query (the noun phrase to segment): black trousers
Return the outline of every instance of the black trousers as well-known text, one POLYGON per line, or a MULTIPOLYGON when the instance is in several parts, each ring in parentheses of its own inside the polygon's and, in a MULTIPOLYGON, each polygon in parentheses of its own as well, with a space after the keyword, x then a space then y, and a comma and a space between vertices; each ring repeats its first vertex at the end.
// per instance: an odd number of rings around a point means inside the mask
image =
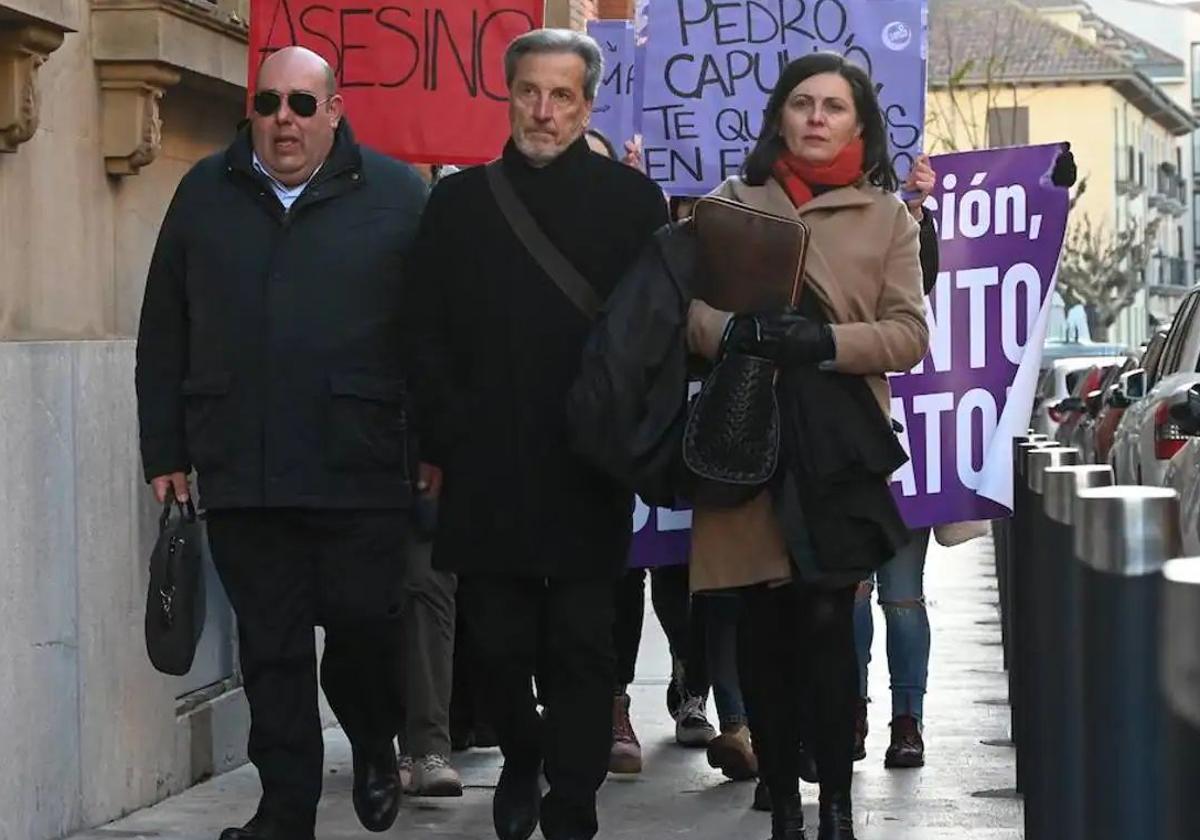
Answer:
POLYGON ((248 756, 259 771, 263 791, 258 813, 293 827, 299 833, 312 833, 322 783, 323 743, 318 709, 315 625, 325 627, 325 644, 319 679, 331 706, 352 744, 371 748, 390 741, 403 725, 400 658, 402 578, 409 531, 404 511, 249 510, 209 511, 208 536, 213 560, 237 616, 242 676, 251 714, 248 756))
MULTIPOLYGON (((706 640, 701 601, 694 601, 690 594, 687 564, 650 568, 652 604, 667 639, 674 662, 683 664, 684 688, 690 696, 706 697, 710 688, 706 652, 706 640)), ((645 584, 646 568, 628 569, 616 586, 616 619, 614 628, 617 662, 616 688, 623 689, 633 682, 642 634, 645 605, 645 584)))
POLYGON ((491 702, 491 713, 507 768, 533 773, 542 762, 550 788, 542 807, 542 830, 547 840, 557 840, 559 836, 593 837, 597 830, 595 795, 606 776, 610 749, 615 658, 613 650, 614 582, 611 578, 572 580, 466 575, 459 577, 467 628, 483 664, 491 702), (538 715, 533 690, 535 676, 545 710, 544 719, 538 715))
POLYGON ((739 669, 755 750, 760 760, 760 776, 767 782, 774 798, 798 793, 800 742, 813 751, 820 775, 822 800, 849 793, 851 785, 857 686, 857 667, 853 619, 855 586, 831 591, 795 583, 780 587, 757 586, 742 590, 744 611, 739 626, 739 669))

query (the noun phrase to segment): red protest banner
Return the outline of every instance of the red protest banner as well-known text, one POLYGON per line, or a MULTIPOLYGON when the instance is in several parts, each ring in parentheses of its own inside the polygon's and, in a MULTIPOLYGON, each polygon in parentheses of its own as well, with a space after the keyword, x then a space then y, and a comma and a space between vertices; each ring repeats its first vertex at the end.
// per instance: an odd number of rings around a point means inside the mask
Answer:
POLYGON ((503 54, 510 40, 543 24, 543 0, 253 0, 251 8, 248 88, 252 93, 260 64, 268 54, 288 46, 301 45, 321 54, 334 70, 354 130, 361 143, 398 158, 423 163, 480 163, 498 156, 509 133, 503 54))

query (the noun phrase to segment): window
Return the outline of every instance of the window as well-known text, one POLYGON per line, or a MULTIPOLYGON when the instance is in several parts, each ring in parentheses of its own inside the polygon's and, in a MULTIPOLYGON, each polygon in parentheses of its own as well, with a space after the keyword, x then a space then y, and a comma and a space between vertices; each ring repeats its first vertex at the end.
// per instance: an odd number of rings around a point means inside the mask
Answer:
POLYGON ((1193 43, 1191 46, 1191 80, 1192 96, 1194 100, 1200 99, 1200 43, 1193 43))
POLYGON ((1177 256, 1183 259, 1184 253, 1184 228, 1181 226, 1177 226, 1177 256))
POLYGON ((1026 145, 1030 144, 1029 135, 1029 114, 1027 106, 1014 108, 989 108, 987 114, 987 145, 991 148, 1026 145))

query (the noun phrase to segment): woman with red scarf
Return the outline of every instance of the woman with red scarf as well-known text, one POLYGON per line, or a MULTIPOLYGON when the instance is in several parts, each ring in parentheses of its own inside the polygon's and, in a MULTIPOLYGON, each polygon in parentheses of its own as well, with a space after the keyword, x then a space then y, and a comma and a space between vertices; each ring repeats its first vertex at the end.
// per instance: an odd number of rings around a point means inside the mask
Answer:
MULTIPOLYGON (((768 104, 761 136, 739 176, 724 183, 717 194, 766 212, 800 217, 812 230, 804 298, 795 312, 731 315, 694 300, 689 310, 687 329, 690 350, 713 360, 726 353, 747 353, 774 359, 783 371, 812 366, 863 380, 885 418, 891 406, 886 372, 907 370, 921 360, 927 348, 917 222, 895 194, 899 184, 887 151, 885 125, 871 79, 860 69, 834 54, 816 53, 786 66, 768 104)), ((818 840, 854 840, 850 794, 858 687, 853 614, 857 578, 842 572, 798 528, 780 518, 781 499, 769 489, 739 508, 695 510, 691 567, 693 590, 740 587, 745 607, 744 639, 749 668, 742 680, 761 772, 772 799, 772 840, 800 840, 805 833, 798 783, 801 739, 815 756, 821 781, 818 840)))

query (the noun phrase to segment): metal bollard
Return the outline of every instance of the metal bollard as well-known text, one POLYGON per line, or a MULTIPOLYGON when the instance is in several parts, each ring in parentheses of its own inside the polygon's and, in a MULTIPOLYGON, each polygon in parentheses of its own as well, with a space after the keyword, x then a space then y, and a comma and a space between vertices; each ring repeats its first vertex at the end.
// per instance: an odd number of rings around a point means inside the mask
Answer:
POLYGON ((1022 474, 1022 444, 1031 443, 1044 443, 1049 446, 1046 436, 1029 430, 1026 435, 1014 437, 1012 446, 1013 464, 1012 468, 1014 509, 1013 516, 1007 519, 998 520, 994 532, 998 593, 1001 612, 1001 630, 1004 665, 1006 671, 1010 666, 1010 646, 1008 621, 1009 599, 1008 587, 1009 577, 1009 563, 1011 559, 1014 527, 1012 521, 1016 518, 1017 500, 1018 495, 1024 492, 1023 483, 1019 478, 1022 474))
POLYGON ((1116 486, 1080 490, 1075 509, 1075 556, 1081 565, 1082 655, 1084 708, 1084 823, 1087 840, 1124 840, 1163 837, 1162 737, 1159 698, 1158 630, 1161 587, 1159 575, 1165 560, 1180 553, 1177 493, 1165 488, 1116 486))
POLYGON ((1166 840, 1188 840, 1195 837, 1200 823, 1200 557, 1168 561, 1163 570, 1163 618, 1160 629, 1162 712, 1165 723, 1165 754, 1166 840))
POLYGON ((1073 511, 1078 491, 1113 484, 1112 469, 1106 465, 1048 467, 1044 472, 1042 496, 1046 518, 1036 594, 1041 644, 1030 675, 1032 684, 1038 687, 1038 715, 1031 735, 1039 746, 1039 761, 1033 785, 1038 792, 1027 798, 1026 814, 1033 803, 1039 835, 1026 832, 1026 837, 1053 837, 1057 840, 1084 840, 1082 784, 1082 717, 1083 701, 1080 632, 1080 576, 1073 549, 1073 511))
POLYGON ((1015 722, 1017 788, 1025 795, 1026 838, 1034 840, 1052 836, 1038 832, 1038 820, 1045 818, 1048 808, 1040 794, 1045 785, 1040 784, 1042 763, 1037 733, 1040 729, 1039 706, 1041 688, 1033 676, 1044 637, 1045 608, 1042 604, 1051 594, 1041 590, 1047 560, 1045 556, 1046 518, 1043 500, 1045 470, 1049 468, 1074 465, 1079 457, 1078 449, 1069 447, 1049 447, 1028 450, 1025 467, 1025 482, 1028 490, 1023 549, 1013 556, 1013 609, 1016 646, 1012 657, 1015 690, 1013 698, 1013 714, 1015 722))
MULTIPOLYGON (((1021 622, 1017 597, 1019 558, 1029 553, 1029 491, 1027 477, 1028 463, 1031 453, 1046 448, 1060 448, 1055 444, 1039 439, 1018 444, 1014 449, 1013 515, 1011 519, 1005 574, 1005 596, 1002 602, 1002 623, 1007 632, 1007 657, 1006 666, 1008 671, 1011 739, 1014 745, 1020 744, 1022 720, 1020 707, 1021 677, 1017 653, 1020 648, 1021 622)), ((1017 762, 1016 790, 1023 793, 1025 780, 1023 761, 1018 751, 1017 762)))

